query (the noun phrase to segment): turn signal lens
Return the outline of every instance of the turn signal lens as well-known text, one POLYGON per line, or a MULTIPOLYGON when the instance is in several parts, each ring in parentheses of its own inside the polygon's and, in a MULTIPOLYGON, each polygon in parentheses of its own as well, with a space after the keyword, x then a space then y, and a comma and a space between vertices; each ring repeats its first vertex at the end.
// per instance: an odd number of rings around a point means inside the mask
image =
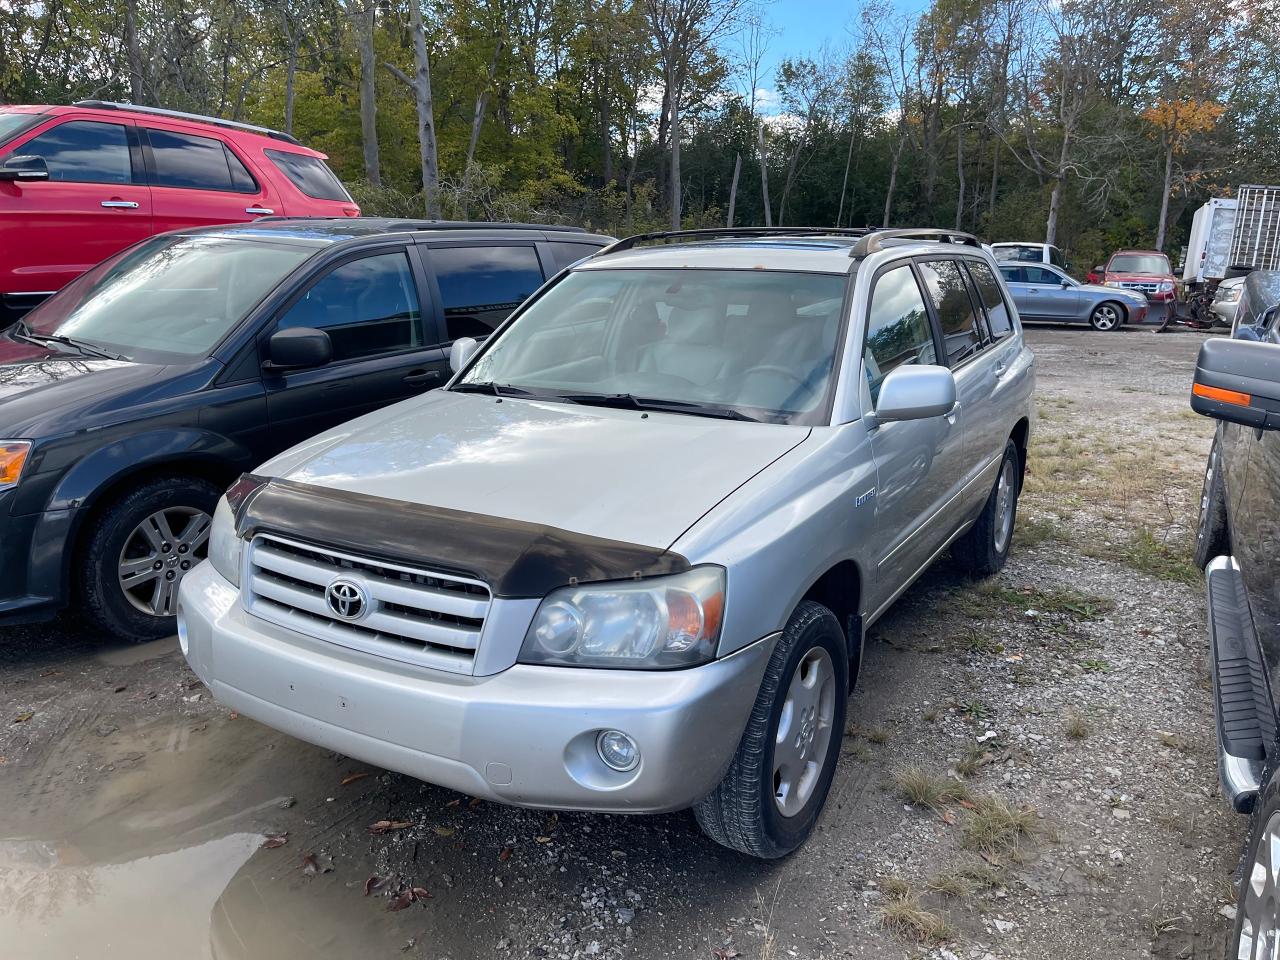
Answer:
POLYGON ((1234 405, 1249 406, 1251 402, 1251 395, 1236 391, 1206 385, 1198 383, 1193 383, 1193 395, 1234 405))
POLYGON ((0 441, 0 490, 8 488, 17 484, 30 451, 31 444, 27 441, 0 441))

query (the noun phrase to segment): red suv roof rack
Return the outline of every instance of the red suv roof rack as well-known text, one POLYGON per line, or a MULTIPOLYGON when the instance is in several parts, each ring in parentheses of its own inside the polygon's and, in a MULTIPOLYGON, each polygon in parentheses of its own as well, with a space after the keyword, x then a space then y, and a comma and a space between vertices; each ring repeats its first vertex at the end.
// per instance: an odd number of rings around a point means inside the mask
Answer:
POLYGON ((74 102, 74 106, 87 108, 109 110, 120 110, 199 122, 217 126, 251 132, 301 146, 300 142, 292 136, 283 132, 264 127, 221 118, 140 105, 91 99, 74 102))

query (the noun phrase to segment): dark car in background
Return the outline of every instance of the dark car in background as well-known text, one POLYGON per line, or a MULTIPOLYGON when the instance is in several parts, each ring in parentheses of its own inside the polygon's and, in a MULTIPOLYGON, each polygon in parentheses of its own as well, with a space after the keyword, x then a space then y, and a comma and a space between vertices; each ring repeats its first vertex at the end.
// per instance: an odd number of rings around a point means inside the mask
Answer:
POLYGON ((333 425, 446 382, 451 341, 485 336, 546 279, 610 241, 573 228, 367 219, 277 219, 165 234, 144 241, 93 268, 0 335, 0 623, 45 619, 73 601, 109 632, 141 640, 171 633, 178 583, 206 552, 210 518, 222 489, 241 472, 333 425))
POLYGON ((326 157, 279 131, 200 115, 101 101, 83 101, 67 106, 0 106, 0 328, 94 265, 145 237, 176 229, 249 221, 268 215, 357 217, 361 211, 325 162, 326 157))
POLYGON ((1280 480, 1280 271, 1249 274, 1231 338, 1211 338, 1201 346, 1191 398, 1192 408, 1218 421, 1206 468, 1197 529, 1196 560, 1206 573, 1210 658, 1223 792, 1238 812, 1252 812, 1250 836, 1243 858, 1232 958, 1274 957, 1280 923, 1280 748, 1276 694, 1280 687, 1280 480))

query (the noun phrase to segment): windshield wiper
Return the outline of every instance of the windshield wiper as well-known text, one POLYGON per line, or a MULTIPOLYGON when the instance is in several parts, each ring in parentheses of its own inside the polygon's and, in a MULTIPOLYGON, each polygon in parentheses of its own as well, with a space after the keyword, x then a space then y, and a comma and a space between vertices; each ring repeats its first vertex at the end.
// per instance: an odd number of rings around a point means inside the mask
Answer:
POLYGON ((449 388, 453 392, 463 392, 484 393, 499 397, 504 396, 526 397, 535 395, 530 391, 508 385, 501 385, 491 381, 460 382, 449 388))
POLYGON ((19 321, 16 334, 24 339, 39 344, 54 343, 70 347, 80 353, 99 358, 126 362, 129 358, 109 351, 90 343, 63 335, 45 335, 33 333, 24 321, 19 321))
POLYGON ((694 402, 641 397, 628 393, 604 394, 551 394, 546 399, 555 399, 578 404, 644 410, 650 410, 741 421, 761 422, 757 419, 733 408, 703 404, 694 402))

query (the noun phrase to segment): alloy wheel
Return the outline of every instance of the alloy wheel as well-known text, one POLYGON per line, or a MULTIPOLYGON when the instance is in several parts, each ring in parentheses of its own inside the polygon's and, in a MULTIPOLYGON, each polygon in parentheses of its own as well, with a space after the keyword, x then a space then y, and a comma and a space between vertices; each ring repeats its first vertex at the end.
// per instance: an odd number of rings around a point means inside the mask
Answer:
POLYGON ((1242 960, 1280 960, 1280 923, 1278 919, 1280 902, 1280 811, 1272 813, 1257 846, 1252 867, 1244 881, 1240 935, 1235 956, 1242 960))
POLYGON ((775 804, 783 817, 794 817, 804 808, 821 778, 831 738, 836 706, 835 669, 829 652, 821 646, 809 650, 799 662, 792 677, 779 720, 773 754, 773 784, 775 804))
POLYGON ((1114 307, 1104 304, 1095 309, 1092 319, 1092 324, 1096 330, 1109 331, 1114 329, 1120 324, 1120 317, 1118 311, 1114 307))
POLYGON ((118 560, 118 579, 125 596, 136 609, 151 616, 167 617, 175 615, 179 584, 191 567, 207 555, 207 545, 211 523, 211 516, 200 509, 189 507, 174 507, 153 513, 136 526, 126 539, 118 560))
POLYGON ((1013 461, 1006 458, 1001 468, 996 491, 996 504, 994 534, 994 546, 997 553, 1002 553, 1008 545, 1012 532, 1016 491, 1016 480, 1013 461))

